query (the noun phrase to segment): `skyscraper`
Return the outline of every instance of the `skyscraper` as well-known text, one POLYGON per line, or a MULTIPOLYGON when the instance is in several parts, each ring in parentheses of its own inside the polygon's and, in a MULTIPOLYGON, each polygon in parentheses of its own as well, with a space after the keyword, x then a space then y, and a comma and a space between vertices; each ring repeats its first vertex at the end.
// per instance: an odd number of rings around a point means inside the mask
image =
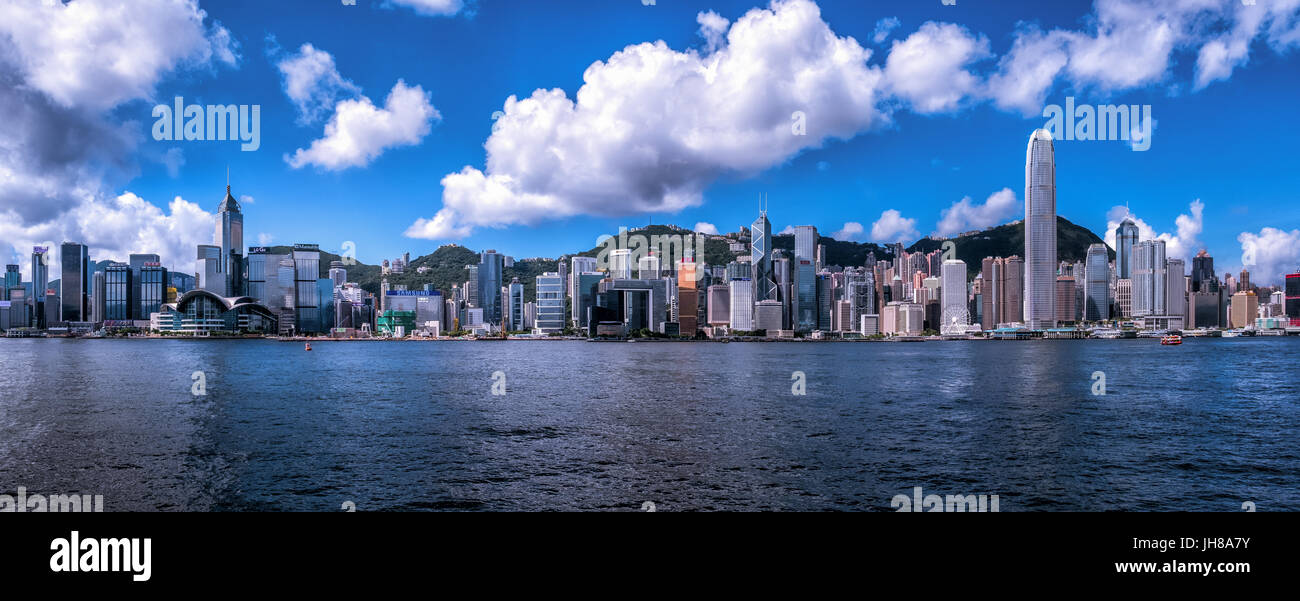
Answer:
POLYGON ((728 321, 731 329, 741 331, 749 331, 754 329, 753 321, 755 304, 752 298, 753 291, 752 280, 745 278, 730 280, 729 285, 728 321))
MULTIPOLYGON (((347 281, 347 271, 345 265, 342 261, 331 261, 328 275, 334 286, 337 287, 345 285, 347 281)), ((252 279, 250 273, 250 281, 252 279)))
POLYGON ((1203 248, 1192 260, 1192 292, 1217 292, 1219 288, 1217 276, 1214 270, 1213 257, 1203 248))
POLYGON ((292 253, 296 322, 296 333, 323 333, 325 323, 321 314, 321 301, 317 282, 320 274, 320 254, 318 244, 294 244, 292 253))
POLYGON ((1133 248, 1138 242, 1139 230, 1135 223, 1129 218, 1125 218, 1123 222, 1118 226, 1115 233, 1116 247, 1116 270, 1118 279, 1132 279, 1133 248))
POLYGON ((1166 246, 1164 240, 1150 240, 1137 243, 1133 249, 1133 317, 1168 315, 1167 294, 1168 287, 1167 276, 1166 246))
POLYGON ((1109 281, 1110 277, 1110 271, 1107 248, 1104 244, 1091 244, 1087 250, 1085 268, 1085 301, 1084 320, 1089 321, 1108 321, 1110 317, 1109 281))
POLYGON ((967 302, 966 269, 966 264, 960 260, 953 259, 943 261, 942 266, 941 308, 940 330, 941 334, 964 334, 969 321, 969 314, 967 302))
POLYGON ((677 282, 678 292, 679 331, 682 336, 693 337, 698 327, 699 293, 697 286, 697 270, 699 266, 695 261, 695 257, 687 255, 678 265, 678 278, 677 282))
POLYGON ((1300 326, 1300 272, 1285 275, 1285 305, 1284 310, 1292 326, 1300 326))
POLYGON ((484 250, 480 255, 480 261, 477 273, 478 284, 477 288, 479 296, 478 306, 484 309, 484 321, 495 327, 500 327, 504 314, 502 304, 501 293, 504 264, 504 256, 493 250, 484 250))
POLYGON ((132 319, 131 311, 134 304, 132 295, 134 291, 132 280, 132 271, 129 264, 113 262, 104 269, 105 287, 104 307, 105 311, 102 319, 108 321, 120 321, 132 319))
POLYGON ((1024 261, 1018 256, 1003 258, 986 257, 982 263, 983 288, 982 293, 982 329, 988 330, 996 329, 1000 324, 1023 322, 1024 294, 1024 261))
POLYGON ((149 313, 142 314, 140 302, 142 295, 142 269, 145 264, 161 264, 161 257, 156 254, 129 254, 128 261, 131 271, 132 298, 131 315, 129 319, 140 320, 149 319, 149 313))
POLYGON ((196 260, 199 264, 202 276, 200 288, 219 296, 225 296, 225 290, 226 281, 222 272, 222 251, 220 247, 215 245, 198 245, 196 249, 196 260))
POLYGON ((50 256, 48 247, 35 246, 33 250, 31 262, 32 278, 33 326, 39 328, 45 328, 47 311, 44 305, 49 282, 48 275, 50 256))
POLYGON ((568 291, 571 301, 571 321, 584 328, 586 324, 586 308, 580 301, 585 294, 586 307, 591 305, 591 290, 583 288, 581 275, 596 272, 598 263, 594 257, 573 256, 571 260, 571 267, 568 278, 570 283, 568 291))
POLYGON ((763 300, 779 298, 775 276, 773 270, 773 261, 771 241, 771 225, 766 214, 766 210, 760 210, 760 215, 753 223, 751 229, 751 254, 753 293, 754 303, 763 300))
POLYGON ((795 240, 795 280, 797 289, 795 301, 795 330, 807 332, 818 329, 817 281, 815 267, 815 250, 817 239, 817 232, 815 226, 796 226, 794 230, 795 240))
POLYGON ((10 300, 9 292, 11 288, 21 287, 21 279, 20 266, 15 264, 10 264, 6 266, 4 285, 4 289, 0 291, 0 299, 6 300, 10 300))
POLYGON ((565 319, 564 312, 564 284, 563 279, 558 272, 548 272, 536 277, 537 312, 536 321, 536 328, 545 333, 553 333, 563 331, 565 319))
POLYGON ((227 297, 240 296, 244 294, 243 285, 243 217, 238 203, 231 194, 231 188, 227 184, 226 195, 218 207, 218 220, 213 244, 221 248, 221 259, 219 265, 221 283, 214 288, 205 285, 205 289, 227 297))
POLYGON ((91 280, 87 246, 79 243, 63 242, 61 249, 62 262, 61 285, 61 321, 70 322, 83 322, 89 320, 89 308, 88 297, 91 280))
POLYGON ((1050 133, 1043 128, 1032 133, 1027 149, 1025 177, 1025 320, 1029 328, 1039 329, 1053 327, 1056 307, 1057 234, 1056 229, 1056 194, 1054 148, 1050 133))

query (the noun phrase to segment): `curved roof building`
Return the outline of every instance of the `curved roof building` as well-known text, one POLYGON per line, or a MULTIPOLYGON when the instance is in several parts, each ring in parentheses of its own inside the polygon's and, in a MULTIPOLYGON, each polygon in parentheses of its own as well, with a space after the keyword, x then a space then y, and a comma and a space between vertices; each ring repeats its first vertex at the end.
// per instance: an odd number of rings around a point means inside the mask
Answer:
POLYGON ((264 332, 273 333, 278 330, 278 319, 275 313, 252 297, 245 296, 223 297, 204 289, 196 289, 186 293, 173 304, 164 305, 164 310, 170 310, 180 315, 180 331, 191 333, 232 332, 264 332))

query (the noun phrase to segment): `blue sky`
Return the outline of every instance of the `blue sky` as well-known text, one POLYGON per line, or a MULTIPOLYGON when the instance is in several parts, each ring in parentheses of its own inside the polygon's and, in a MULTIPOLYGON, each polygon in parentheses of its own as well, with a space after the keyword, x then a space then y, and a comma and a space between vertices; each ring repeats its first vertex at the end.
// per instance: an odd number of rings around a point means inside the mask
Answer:
POLYGON ((1207 247, 1222 270, 1239 268, 1248 241, 1261 270, 1275 272, 1300 265, 1300 181, 1289 140, 1300 127, 1294 108, 1300 89, 1296 2, 1139 2, 893 1, 673 1, 602 1, 403 0, 340 2, 204 1, 171 23, 135 4, 119 15, 102 12, 105 28, 135 27, 124 43, 175 56, 150 62, 135 52, 116 59, 139 61, 116 80, 96 81, 95 61, 113 60, 111 45, 42 59, 43 46, 20 26, 85 27, 35 0, 0 11, 0 72, 19 82, 0 102, 34 108, 97 151, 54 153, 44 149, 51 125, 9 135, 0 152, 14 163, 7 186, 0 170, 0 211, 10 211, 13 223, 0 227, 0 247, 24 257, 33 241, 84 238, 98 259, 156 246, 187 270, 221 196, 228 166, 235 195, 253 197, 244 206, 247 244, 313 242, 336 252, 351 240, 362 262, 427 253, 448 241, 520 256, 549 256, 592 247, 596 236, 643 223, 711 224, 724 234, 754 219, 759 194, 767 194, 775 228, 804 223, 858 241, 906 241, 938 231, 945 211, 969 197, 947 228, 975 229, 1016 219, 1021 208, 1025 146, 1045 104, 1149 104, 1156 124, 1149 150, 1135 153, 1124 141, 1057 141, 1058 213, 1102 235, 1126 204, 1150 236, 1164 234, 1179 255, 1207 247), (261 105, 261 147, 242 153, 237 142, 153 140, 153 106, 179 95, 188 103, 261 105), (324 137, 349 101, 363 118, 350 133, 363 149, 325 147, 296 164, 289 157, 324 137), (284 65, 305 56, 333 61, 323 77, 309 81, 311 115, 290 95, 284 65), (565 112, 584 84, 584 70, 632 45, 663 40, 664 45, 599 72, 579 110, 565 112), (683 75, 713 57, 731 65, 711 89, 683 75), (193 29, 189 46, 149 44, 143 38, 186 25, 193 29), (562 89, 564 98, 510 109, 507 97, 527 98, 537 90, 562 89), (795 139, 781 128, 805 105, 808 134, 795 139), (740 21, 793 33, 738 36, 740 21), (465 177, 444 191, 444 177, 468 167, 483 178, 465 177), (400 80, 406 108, 384 104, 400 80), (765 73, 735 76, 745 65, 766 65, 765 73), (132 215, 152 223, 131 232, 132 215), (495 137, 493 167, 483 145, 495 137), (13 158, 21 155, 59 155, 43 161, 13 158), (834 61, 861 48, 860 60, 834 61), (508 113, 493 131, 493 112, 508 113), (542 126, 515 116, 540 115, 542 126))

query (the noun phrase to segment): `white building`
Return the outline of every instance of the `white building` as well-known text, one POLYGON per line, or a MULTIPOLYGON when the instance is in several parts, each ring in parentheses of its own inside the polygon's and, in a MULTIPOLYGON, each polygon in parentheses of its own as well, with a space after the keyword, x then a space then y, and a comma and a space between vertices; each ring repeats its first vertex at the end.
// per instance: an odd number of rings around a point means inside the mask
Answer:
POLYGON ((1042 329, 1055 327, 1057 250, 1055 165, 1053 140, 1048 130, 1040 129, 1033 132, 1027 146, 1025 176, 1025 240, 1024 319, 1030 329, 1042 329))
POLYGON ((963 260, 944 260, 941 268, 942 274, 941 301, 941 320, 940 330, 942 334, 965 334, 969 323, 969 306, 967 300, 967 292, 966 281, 967 269, 963 260))

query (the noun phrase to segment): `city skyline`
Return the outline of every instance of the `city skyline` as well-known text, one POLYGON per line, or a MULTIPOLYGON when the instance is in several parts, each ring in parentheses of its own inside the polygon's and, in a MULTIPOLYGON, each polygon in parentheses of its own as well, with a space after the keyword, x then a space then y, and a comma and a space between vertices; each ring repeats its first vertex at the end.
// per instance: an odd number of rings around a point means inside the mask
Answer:
MULTIPOLYGON (((1252 133, 1260 119, 1284 131, 1300 118, 1282 109, 1297 90, 1291 10, 1265 2, 1253 7, 1227 1, 1197 9, 1139 7, 1126 17, 1113 2, 984 7, 791 1, 582 6, 582 26, 561 17, 567 7, 516 6, 485 0, 452 15, 421 14, 400 2, 333 6, 281 4, 245 11, 243 3, 135 3, 111 18, 150 26, 172 17, 177 47, 159 45, 148 35, 132 41, 159 58, 104 80, 88 77, 114 50, 92 56, 75 46, 50 50, 22 29, 68 31, 123 25, 76 19, 68 6, 36 0, 5 5, 0 33, 15 43, 0 65, 21 84, 4 99, 41 117, 0 143, 10 160, 0 205, 12 217, 0 230, 0 248, 30 282, 30 248, 77 241, 90 248, 92 262, 154 252, 175 272, 195 273, 185 257, 208 240, 219 217, 212 193, 230 173, 238 202, 261 216, 244 234, 246 246, 312 241, 339 255, 349 241, 365 264, 410 251, 421 256, 448 242, 523 256, 556 256, 591 246, 593 237, 631 223, 666 222, 726 232, 753 221, 751 198, 767 191, 772 223, 811 226, 835 238, 884 243, 985 228, 1015 219, 1024 202, 1010 156, 1031 130, 1045 126, 1044 107, 1059 104, 1152 106, 1155 125, 1150 149, 1136 153, 1124 141, 1058 142, 1060 213, 1113 243, 1113 231, 1128 209, 1144 238, 1164 237, 1170 256, 1190 261, 1202 247, 1219 259, 1220 271, 1238 272, 1249 242, 1258 245, 1256 279, 1274 285, 1300 261, 1300 183, 1284 152, 1256 152, 1278 142, 1252 133), (560 111, 567 100, 619 93, 616 77, 651 74, 634 109, 653 109, 659 82, 692 73, 648 72, 629 58, 643 54, 692 61, 742 59, 782 73, 761 54, 790 40, 746 37, 748 30, 780 23, 855 56, 829 72, 802 105, 775 98, 751 106, 776 116, 762 129, 725 109, 744 94, 713 112, 650 113, 667 120, 696 119, 685 131, 710 132, 723 145, 729 133, 751 135, 758 145, 708 148, 714 156, 694 156, 696 174, 638 164, 592 129, 590 142, 609 154, 596 168, 618 194, 574 187, 582 174, 559 162, 552 188, 491 193, 495 174, 538 175, 500 148, 513 140, 535 156, 561 156, 567 147, 529 146, 523 110, 560 111), (151 109, 178 97, 196 103, 261 107, 260 149, 244 153, 237 142, 160 140, 150 137, 151 109), (330 156, 329 126, 350 115, 363 128, 366 115, 393 119, 390 134, 330 156), (1115 46, 1118 62, 1085 51, 1123 43, 1116 32, 1140 32, 1148 20, 1175 33, 1168 46, 1148 51, 1115 46), (63 130, 91 141, 78 153, 53 159, 38 131, 63 130), (411 39, 410 48, 382 61, 365 45, 340 41, 382 32, 386 39, 411 39), (1044 83, 1016 68, 1053 57, 1065 59, 1044 83), (825 91, 849 81, 871 101, 838 102, 825 91), (549 47, 552 51, 520 64, 512 45, 549 47), (567 27, 602 25, 599 35, 563 35, 567 27), (1245 41, 1246 54, 1210 52, 1228 43, 1245 41), (552 27, 523 31, 511 25, 529 19, 552 27), (448 191, 470 190, 473 203, 461 205, 448 191), (1243 95, 1254 99, 1249 112, 1235 105, 1243 95), (418 41, 428 31, 437 32, 439 44, 418 41), (1231 156, 1253 157, 1250 165, 1231 163, 1231 156), (551 208, 540 215, 530 197, 551 208), (647 198, 641 188, 667 191, 647 198), (1016 28, 1025 19, 1040 28, 1016 28)), ((827 65, 825 54, 792 56, 803 65, 827 65)), ((572 126, 609 125, 572 113, 572 126)), ((645 128, 622 115, 633 135, 645 128)), ((707 86, 692 100, 713 100, 707 86)))

